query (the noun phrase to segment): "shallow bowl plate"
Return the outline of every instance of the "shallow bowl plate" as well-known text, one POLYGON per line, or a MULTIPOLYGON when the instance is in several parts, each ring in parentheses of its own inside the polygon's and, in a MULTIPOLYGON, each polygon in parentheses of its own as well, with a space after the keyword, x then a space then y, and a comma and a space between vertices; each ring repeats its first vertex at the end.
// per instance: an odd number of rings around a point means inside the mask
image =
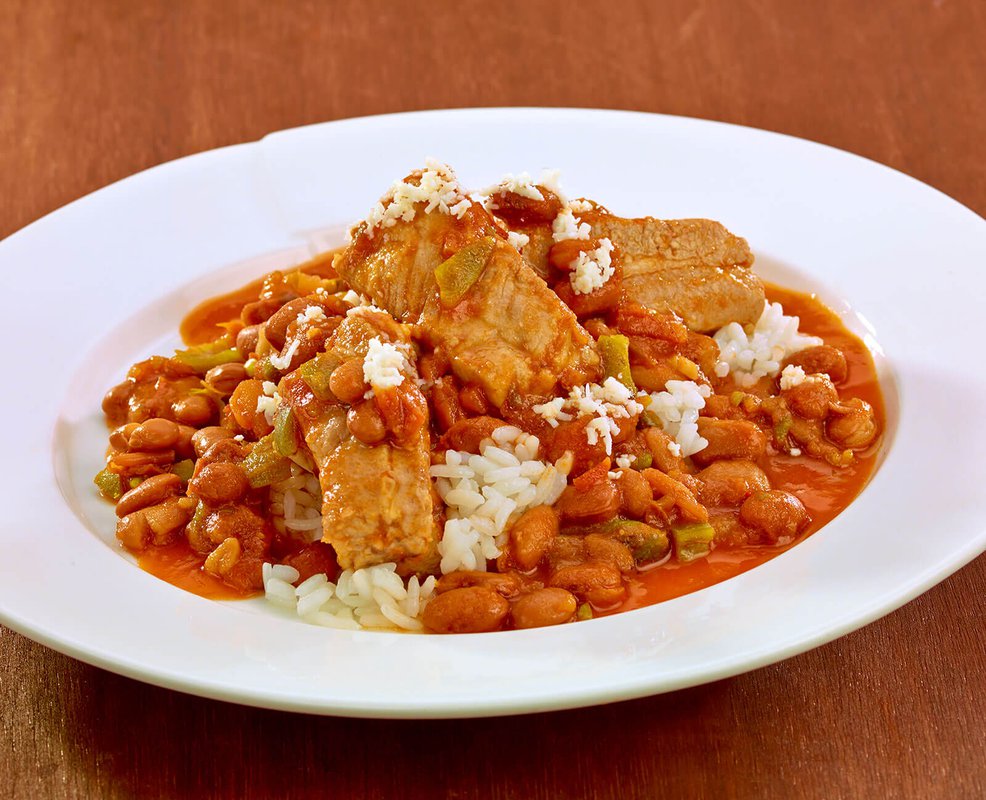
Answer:
POLYGON ((420 113, 349 120, 271 134, 260 142, 211 151, 160 166, 114 184, 53 213, 0 243, 0 268, 9 289, 3 330, 20 378, 6 392, 6 499, 0 546, 0 621, 38 641, 90 663, 161 686, 259 706, 350 716, 436 717, 492 715, 581 706, 663 692, 742 673, 819 645, 896 609, 982 552, 986 543, 986 424, 972 406, 986 395, 986 371, 979 368, 978 339, 967 335, 986 307, 986 221, 944 195, 884 166, 805 140, 713 122, 625 112, 533 109, 493 109, 420 113), (112 509, 95 497, 90 478, 100 467, 106 432, 99 413, 100 396, 137 359, 174 345, 178 320, 196 302, 340 242, 345 225, 365 214, 389 182, 421 164, 427 154, 450 162, 466 186, 486 187, 503 174, 557 166, 570 195, 594 197, 622 216, 712 217, 749 239, 764 278, 818 293, 873 349, 887 400, 888 428, 882 463, 864 493, 833 523, 774 561, 721 584, 647 609, 559 628, 449 637, 335 631, 301 624, 259 601, 220 604, 185 593, 141 571, 114 543, 112 509))

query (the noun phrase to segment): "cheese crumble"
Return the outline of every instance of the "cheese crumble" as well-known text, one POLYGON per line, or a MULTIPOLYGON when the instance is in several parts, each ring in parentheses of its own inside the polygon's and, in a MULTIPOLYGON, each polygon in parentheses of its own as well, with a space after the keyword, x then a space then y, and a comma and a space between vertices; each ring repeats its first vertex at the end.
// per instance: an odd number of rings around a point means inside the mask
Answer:
POLYGON ((413 173, 418 183, 411 183, 407 179, 396 181, 388 192, 371 210, 365 221, 368 234, 378 227, 383 228, 393 227, 399 220, 409 222, 415 218, 418 204, 424 204, 423 213, 435 211, 460 218, 468 211, 471 201, 464 195, 452 170, 447 165, 428 157, 425 170, 413 173))
POLYGON ((586 427, 585 433, 589 446, 603 442, 607 456, 612 454, 613 438, 621 431, 617 420, 630 418, 641 413, 644 407, 637 402, 631 391, 615 378, 610 376, 603 384, 588 384, 572 389, 567 398, 557 397, 543 404, 534 406, 532 410, 548 422, 551 427, 557 427, 559 423, 582 417, 593 417, 586 427))
POLYGON ((558 242, 573 239, 585 240, 590 238, 591 227, 587 223, 582 223, 575 216, 570 206, 565 206, 556 217, 552 224, 553 238, 554 242, 558 242))
POLYGON ((281 400, 281 398, 277 390, 277 385, 271 381, 264 381, 262 384, 263 395, 258 398, 257 407, 257 413, 263 413, 268 424, 272 425, 274 421, 274 417, 281 400))
POLYGON ((613 276, 615 269, 612 264, 612 254, 614 247, 611 241, 607 238, 599 239, 599 246, 594 250, 580 252, 578 257, 572 264, 572 271, 569 278, 573 291, 577 294, 589 294, 594 290, 600 288, 613 276))
POLYGON ((525 247, 526 247, 530 240, 529 236, 520 232, 509 231, 507 235, 509 244, 520 252, 525 247))
POLYGON ((363 363, 363 375, 365 382, 375 389, 382 389, 395 387, 401 385, 405 379, 402 370, 408 370, 408 362, 404 353, 398 346, 391 343, 381 341, 379 337, 375 337, 369 341, 369 348, 363 363))

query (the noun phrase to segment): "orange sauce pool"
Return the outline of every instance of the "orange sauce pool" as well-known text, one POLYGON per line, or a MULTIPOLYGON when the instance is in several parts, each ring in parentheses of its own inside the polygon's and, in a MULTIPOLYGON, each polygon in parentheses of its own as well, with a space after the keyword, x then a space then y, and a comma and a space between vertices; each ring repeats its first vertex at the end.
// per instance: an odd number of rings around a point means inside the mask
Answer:
MULTIPOLYGON (((239 318, 240 313, 244 306, 257 300, 266 276, 264 276, 232 292, 207 299, 194 308, 182 321, 179 328, 179 333, 186 346, 211 342, 227 332, 222 324, 239 318)), ((299 271, 309 274, 327 278, 337 277, 331 266, 333 258, 337 251, 333 250, 320 254, 308 261, 287 271, 299 271)))
POLYGON ((150 547, 137 554, 138 564, 145 571, 177 587, 209 599, 220 600, 242 599, 252 595, 241 592, 203 570, 204 557, 192 550, 185 539, 182 538, 171 544, 157 547, 150 547))
MULTIPOLYGON (((811 518, 810 524, 794 543, 782 547, 760 546, 716 549, 706 558, 688 564, 668 563, 639 575, 632 581, 628 598, 623 604, 605 613, 615 613, 645 606, 677 597, 711 586, 747 571, 776 557, 821 528, 847 507, 867 483, 873 472, 881 442, 879 438, 870 448, 860 453, 849 467, 837 468, 815 459, 790 456, 786 454, 768 454, 759 461, 772 486, 792 492, 801 499, 811 518)), ((835 314, 814 297, 768 284, 766 290, 768 301, 781 303, 786 314, 800 316, 800 332, 822 337, 826 343, 842 350, 847 359, 848 373, 846 381, 839 385, 840 396, 861 398, 873 406, 881 431, 885 429, 885 408, 871 354, 861 340, 847 329, 835 314)))
MULTIPOLYGON (((621 605, 600 614, 604 615, 630 610, 678 597, 716 584, 747 571, 778 556, 827 524, 857 496, 873 473, 880 444, 879 438, 869 449, 859 454, 851 466, 839 469, 815 459, 768 453, 759 463, 774 487, 788 490, 800 497, 812 519, 807 529, 793 544, 780 547, 767 546, 717 549, 706 558, 687 564, 669 562, 633 578, 627 600, 621 605)), ((848 377, 838 388, 842 397, 858 397, 873 405, 881 430, 885 428, 885 409, 871 354, 859 338, 847 330, 839 318, 813 296, 767 284, 766 295, 771 302, 781 302, 786 314, 800 316, 800 331, 822 337, 826 343, 841 349, 847 358, 848 377)), ((239 599, 247 596, 201 570, 203 559, 183 541, 164 547, 150 548, 138 556, 140 568, 178 587, 210 599, 239 599)), ((235 291, 205 301, 188 313, 179 330, 187 345, 210 341, 224 333, 221 323, 237 318, 244 305, 256 300, 264 279, 259 279, 235 291)), ((325 253, 298 267, 305 272, 332 278, 331 264, 333 253, 325 253)))

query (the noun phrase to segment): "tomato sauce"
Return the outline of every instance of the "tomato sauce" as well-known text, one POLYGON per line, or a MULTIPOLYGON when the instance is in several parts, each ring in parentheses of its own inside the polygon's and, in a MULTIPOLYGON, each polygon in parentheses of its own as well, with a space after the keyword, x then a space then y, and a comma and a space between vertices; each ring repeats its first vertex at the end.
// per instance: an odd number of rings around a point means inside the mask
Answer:
POLYGON ((145 571, 175 586, 208 599, 222 600, 241 599, 252 594, 242 592, 206 572, 202 568, 204 557, 193 550, 183 537, 171 544, 162 546, 149 547, 137 554, 138 564, 145 571))
MULTIPOLYGON (((671 561, 637 576, 632 582, 627 600, 621 605, 605 613, 616 613, 675 598, 713 585, 747 571, 776 557, 821 528, 839 514, 860 492, 872 476, 881 442, 880 438, 866 450, 858 453, 852 464, 843 468, 833 467, 817 459, 791 456, 784 453, 769 453, 758 462, 774 487, 792 492, 802 501, 812 520, 796 541, 786 546, 757 546, 715 549, 708 557, 684 565, 671 561)), ((842 398, 858 397, 872 405, 881 431, 885 429, 885 409, 872 356, 862 341, 848 330, 836 315, 813 296, 774 286, 767 285, 768 301, 781 303, 786 314, 800 316, 800 332, 824 338, 825 343, 844 351, 848 367, 847 379, 838 387, 842 398)))
MULTIPOLYGON (((194 308, 181 322, 179 332, 184 343, 189 346, 213 341, 227 332, 223 324, 239 318, 242 310, 246 305, 257 300, 265 281, 265 276, 231 292, 207 299, 194 308)), ((299 271, 320 277, 331 278, 336 276, 331 265, 337 250, 320 254, 299 266, 291 268, 290 272, 299 271)))
MULTIPOLYGON (((683 565, 672 561, 638 575, 632 580, 626 602, 601 614, 616 613, 661 602, 712 586, 771 560, 819 530, 841 512, 857 496, 873 474, 881 439, 859 454, 848 468, 836 468, 816 459, 771 452, 758 462, 774 487, 794 492, 803 502, 812 520, 796 542, 785 546, 719 547, 706 558, 683 565)), ((861 340, 846 328, 838 317, 814 297, 768 284, 767 297, 772 302, 781 302, 786 314, 800 316, 800 332, 822 337, 826 343, 842 350, 849 365, 847 379, 839 386, 840 396, 861 398, 873 406, 881 431, 885 429, 885 410, 872 356, 861 340)), ((211 599, 235 599, 247 596, 201 570, 204 557, 194 552, 184 540, 165 547, 150 548, 139 555, 139 565, 148 572, 181 588, 211 599)), ((237 318, 244 306, 257 299, 264 281, 260 279, 230 293, 206 300, 190 312, 181 324, 180 333, 187 345, 211 341, 226 332, 221 324, 237 318)), ((333 278, 331 264, 333 253, 325 253, 298 267, 303 272, 333 278)))

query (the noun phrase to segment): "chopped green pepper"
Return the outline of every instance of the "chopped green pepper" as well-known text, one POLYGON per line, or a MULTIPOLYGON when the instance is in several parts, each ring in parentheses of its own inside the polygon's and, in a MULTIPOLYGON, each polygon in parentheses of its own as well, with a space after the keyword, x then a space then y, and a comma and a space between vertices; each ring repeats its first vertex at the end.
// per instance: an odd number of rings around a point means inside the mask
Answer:
POLYGON ((785 416, 775 422, 774 429, 774 433, 775 441, 780 444, 784 443, 791 428, 793 420, 790 416, 785 416))
POLYGON ((493 236, 487 236, 462 248, 435 269, 435 276, 439 287, 441 304, 448 309, 457 305, 482 274, 496 246, 497 238, 493 236))
POLYGON ((143 482, 143 477, 136 476, 128 479, 127 483, 130 489, 136 488, 138 486, 143 482))
POLYGON ((683 563, 687 563, 708 556, 713 547, 715 534, 715 530, 711 524, 705 522, 679 526, 672 526, 672 535, 678 560, 683 563))
POLYGON ((190 459, 184 459, 174 464, 171 471, 187 483, 190 480, 194 471, 195 462, 190 459))
POLYGON ((637 470, 643 470, 651 467, 653 463, 653 456, 649 453, 642 453, 637 455, 636 460, 633 462, 632 467, 637 470))
POLYGON ((244 460, 241 465, 246 473, 251 488, 259 488, 273 484, 285 479, 291 475, 291 460, 280 455, 275 448, 273 434, 268 434, 256 443, 250 453, 244 460))
POLYGON ((273 442, 275 451, 282 456, 289 457, 298 449, 297 432, 297 423, 290 405, 280 405, 275 414, 274 421, 273 442))
POLYGON ((214 367, 224 364, 242 360, 239 352, 231 344, 228 336, 224 336, 212 342, 199 345, 194 345, 184 350, 176 350, 173 358, 203 374, 214 367))
POLYGON ((664 531, 648 524, 634 520, 626 520, 617 518, 595 527, 591 532, 604 534, 610 536, 628 547, 638 565, 649 564, 664 560, 670 551, 670 544, 668 534, 664 531))
POLYGON ((602 363, 603 373, 606 378, 614 377, 632 392, 636 392, 636 385, 632 377, 629 359, 629 338, 623 335, 616 334, 599 336, 598 345, 602 363))
POLYGON ((323 352, 301 365, 298 370, 301 377, 319 400, 327 401, 335 399, 329 387, 331 374, 340 363, 340 359, 337 355, 327 352, 323 352))
POLYGON ((580 621, 588 620, 593 618, 593 611, 589 603, 586 602, 579 605, 576 612, 576 619, 580 621))
POLYGON ((103 496, 108 499, 115 501, 119 499, 124 493, 123 484, 121 478, 118 474, 112 472, 107 469, 102 469, 94 478, 94 482, 103 496))
POLYGON ((746 395, 740 391, 733 391, 730 395, 730 402, 732 406, 739 406, 743 401, 746 395))

